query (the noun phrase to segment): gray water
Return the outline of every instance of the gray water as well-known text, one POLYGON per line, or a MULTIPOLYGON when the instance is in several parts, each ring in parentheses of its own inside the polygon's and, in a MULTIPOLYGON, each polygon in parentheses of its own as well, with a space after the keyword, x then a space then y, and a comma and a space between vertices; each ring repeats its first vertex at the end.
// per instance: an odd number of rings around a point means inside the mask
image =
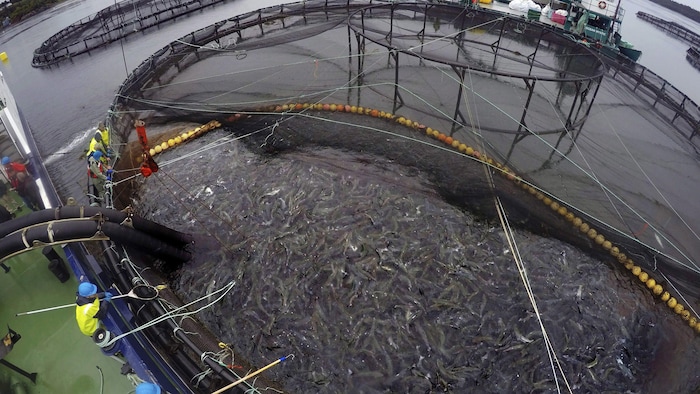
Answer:
MULTIPOLYGON (((88 201, 84 194, 86 179, 82 161, 77 159, 86 147, 99 121, 104 120, 116 91, 131 69, 137 66, 151 54, 179 37, 227 17, 270 5, 279 4, 279 0, 240 0, 230 1, 202 12, 198 12, 151 30, 131 36, 122 41, 45 70, 31 67, 32 53, 46 39, 68 25, 113 4, 111 0, 72 0, 19 24, 5 29, 0 35, 0 51, 7 52, 8 58, 0 67, 33 131, 42 155, 61 195, 65 197, 72 196, 81 201, 88 201)), ((654 12, 663 18, 675 20, 696 31, 700 31, 700 25, 681 16, 656 7, 652 3, 641 0, 627 0, 622 4, 627 10, 622 36, 644 52, 640 62, 678 87, 691 98, 700 104, 700 80, 698 72, 685 59, 686 44, 672 38, 635 16, 636 11, 654 12)))
POLYGON ((114 4, 114 1, 104 0, 75 1, 71 0, 24 22, 7 28, 0 36, 0 50, 7 53, 8 59, 0 68, 33 132, 42 156, 61 196, 65 198, 72 196, 85 203, 86 175, 84 161, 78 159, 94 134, 97 124, 105 119, 117 90, 130 71, 156 51, 176 39, 192 31, 205 27, 230 15, 236 15, 280 2, 273 0, 239 0, 226 2, 201 12, 197 12, 143 33, 133 35, 120 42, 47 69, 31 68, 32 53, 45 40, 65 27, 102 9, 114 4))

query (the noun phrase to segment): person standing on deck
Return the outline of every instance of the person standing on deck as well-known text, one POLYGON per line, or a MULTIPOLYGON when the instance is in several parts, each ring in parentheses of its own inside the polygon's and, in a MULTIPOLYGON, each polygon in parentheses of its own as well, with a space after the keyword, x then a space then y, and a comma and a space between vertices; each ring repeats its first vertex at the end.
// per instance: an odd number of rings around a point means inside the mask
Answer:
POLYGON ((41 201, 40 193, 37 185, 33 178, 28 172, 26 166, 23 164, 11 161, 12 160, 6 156, 2 158, 2 164, 11 186, 20 196, 27 206, 32 210, 36 210, 43 209, 43 205, 41 201))
POLYGON ((93 193, 95 197, 95 201, 91 202, 90 206, 100 206, 99 202, 104 198, 105 188, 106 182, 111 178, 111 168, 103 163, 102 159, 103 155, 101 151, 97 150, 96 149, 88 159, 88 175, 92 181, 93 193))
POLYGON ((78 287, 76 302, 76 321, 82 333, 88 336, 92 336, 99 327, 99 320, 103 319, 106 315, 108 306, 107 303, 101 303, 100 297, 109 302, 113 296, 110 292, 97 293, 97 286, 89 282, 82 282, 78 287))

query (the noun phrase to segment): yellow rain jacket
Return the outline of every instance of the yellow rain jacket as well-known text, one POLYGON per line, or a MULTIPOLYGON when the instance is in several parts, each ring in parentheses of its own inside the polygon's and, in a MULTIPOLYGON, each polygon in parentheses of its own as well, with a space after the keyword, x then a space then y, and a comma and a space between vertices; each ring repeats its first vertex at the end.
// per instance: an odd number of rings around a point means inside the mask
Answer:
POLYGON ((109 132, 107 128, 101 129, 103 130, 98 129, 97 132, 101 132, 100 133, 102 137, 101 142, 97 140, 94 136, 90 142, 88 151, 85 157, 90 157, 94 151, 98 150, 102 151, 104 160, 106 163, 107 155, 107 151, 106 149, 109 145, 109 132))
MULTIPOLYGON (((109 146, 109 132, 107 128, 103 128, 105 129, 99 129, 96 131, 100 131, 100 132, 102 136, 102 143, 105 147, 109 146)), ((97 141, 93 138, 92 142, 96 142, 97 141)))
POLYGON ((76 321, 82 333, 88 336, 92 336, 99 326, 99 319, 95 316, 99 313, 100 307, 100 300, 97 297, 92 303, 88 303, 84 305, 77 305, 76 310, 76 321))

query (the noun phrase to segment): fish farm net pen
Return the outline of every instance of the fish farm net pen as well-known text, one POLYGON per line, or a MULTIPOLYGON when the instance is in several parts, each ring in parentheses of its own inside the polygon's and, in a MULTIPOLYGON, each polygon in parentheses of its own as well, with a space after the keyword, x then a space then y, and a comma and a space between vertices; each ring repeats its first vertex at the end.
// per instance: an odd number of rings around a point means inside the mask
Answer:
MULTIPOLYGON (((385 390, 468 390, 489 386, 515 392, 536 386, 549 391, 567 385, 594 391, 660 388, 649 372, 656 356, 673 348, 688 349, 688 353, 668 355, 686 372, 698 343, 698 244, 691 213, 678 209, 685 200, 671 192, 674 175, 666 165, 647 172, 646 137, 663 138, 670 152, 688 168, 695 168, 690 145, 676 144, 679 135, 694 138, 693 114, 659 100, 645 83, 656 77, 611 63, 551 28, 498 13, 439 4, 314 1, 273 7, 230 18, 177 39, 144 61, 122 85, 112 104, 110 122, 117 137, 130 146, 121 153, 123 169, 139 168, 144 157, 155 159, 159 170, 119 183, 115 206, 132 205, 138 212, 186 232, 197 232, 204 246, 183 266, 158 262, 180 296, 196 298, 235 278, 238 285, 218 304, 196 315, 199 321, 254 365, 267 364, 272 350, 283 348, 310 361, 311 372, 292 362, 262 374, 299 393, 320 386, 385 390), (144 120, 149 146, 137 142, 134 122, 144 120), (491 363, 521 365, 516 376, 493 368, 491 363), (523 270, 530 285, 519 286, 523 270)), ((674 376, 672 387, 698 387, 697 378, 674 376)))

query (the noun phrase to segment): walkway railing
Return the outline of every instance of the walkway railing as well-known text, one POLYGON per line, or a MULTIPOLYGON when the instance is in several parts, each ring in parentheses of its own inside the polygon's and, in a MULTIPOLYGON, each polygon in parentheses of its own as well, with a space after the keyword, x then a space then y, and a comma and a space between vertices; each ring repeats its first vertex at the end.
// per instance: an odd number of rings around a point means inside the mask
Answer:
POLYGON ((696 138, 700 132, 700 107, 691 99, 663 78, 640 64, 623 64, 609 60, 611 76, 619 80, 626 78, 625 82, 632 86, 634 91, 641 93, 640 97, 645 97, 660 114, 668 119, 670 123, 676 126, 678 132, 688 139, 697 151, 700 146, 700 141, 696 138))
POLYGON ((636 13, 640 19, 644 20, 654 25, 668 33, 695 46, 700 46, 700 35, 685 27, 675 22, 662 19, 640 11, 636 13))
POLYGON ((81 19, 60 31, 44 42, 39 48, 35 50, 32 62, 32 67, 46 67, 51 65, 109 44, 129 35, 152 27, 225 0, 126 0, 106 8, 86 18, 81 19))

